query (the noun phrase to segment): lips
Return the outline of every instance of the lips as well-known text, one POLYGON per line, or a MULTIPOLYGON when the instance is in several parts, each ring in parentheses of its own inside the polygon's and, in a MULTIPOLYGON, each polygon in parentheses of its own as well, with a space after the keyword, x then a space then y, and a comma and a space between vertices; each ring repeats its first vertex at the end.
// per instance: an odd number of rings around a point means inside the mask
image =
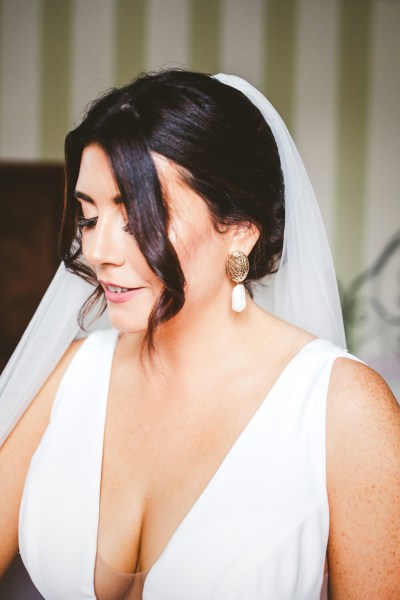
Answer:
POLYGON ((134 288, 125 288, 117 286, 111 285, 106 285, 105 287, 109 290, 107 291, 118 293, 124 293, 133 289, 136 289, 134 288))
POLYGON ((124 287, 108 282, 104 282, 99 280, 99 282, 102 286, 104 290, 105 294, 107 300, 113 303, 120 303, 125 302, 129 300, 141 292, 145 288, 141 287, 132 288, 124 287))

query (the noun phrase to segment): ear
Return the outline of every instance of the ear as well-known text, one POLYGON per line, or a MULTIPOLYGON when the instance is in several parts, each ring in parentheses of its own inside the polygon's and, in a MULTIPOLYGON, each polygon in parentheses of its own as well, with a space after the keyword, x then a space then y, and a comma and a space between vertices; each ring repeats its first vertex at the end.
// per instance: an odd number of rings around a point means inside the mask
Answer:
POLYGON ((229 241, 230 245, 229 252, 240 251, 248 256, 256 243, 260 235, 258 228, 253 223, 242 223, 231 226, 229 231, 230 237, 229 241))

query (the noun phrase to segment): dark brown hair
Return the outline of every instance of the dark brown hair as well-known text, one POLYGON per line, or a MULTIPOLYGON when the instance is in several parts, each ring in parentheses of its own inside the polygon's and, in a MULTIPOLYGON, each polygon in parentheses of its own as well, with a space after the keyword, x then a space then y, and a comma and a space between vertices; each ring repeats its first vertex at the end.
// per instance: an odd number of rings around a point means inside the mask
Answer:
MULTIPOLYGON (((64 212, 60 243, 61 257, 69 270, 96 284, 96 276, 82 261, 81 237, 77 226, 78 208, 74 195, 83 150, 89 144, 97 142, 108 155, 122 199, 126 207, 130 229, 151 269, 161 279, 163 290, 149 318, 146 344, 152 348, 154 329, 178 313, 185 301, 185 279, 177 256, 168 236, 168 211, 151 153, 163 155, 180 167, 184 181, 204 199, 218 232, 235 223, 255 224, 261 234, 249 257, 250 269, 246 284, 251 293, 251 282, 273 272, 282 249, 284 228, 284 186, 278 150, 272 132, 259 111, 243 93, 205 74, 180 70, 167 70, 153 74, 143 74, 124 87, 112 89, 91 105, 81 124, 67 135, 65 145, 66 171, 66 186, 64 212)), ((103 296, 103 289, 99 285, 81 310, 81 321, 93 304, 103 296)))

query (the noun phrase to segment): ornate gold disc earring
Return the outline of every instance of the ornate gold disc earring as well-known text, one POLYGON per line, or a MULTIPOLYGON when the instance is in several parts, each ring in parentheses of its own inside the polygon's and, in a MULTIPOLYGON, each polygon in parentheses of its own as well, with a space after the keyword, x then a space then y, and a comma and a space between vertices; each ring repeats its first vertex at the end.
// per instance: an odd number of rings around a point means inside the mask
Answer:
POLYGON ((236 312, 242 312, 246 306, 245 286, 240 283, 245 280, 249 271, 249 264, 247 256, 242 251, 234 251, 228 255, 226 262, 226 271, 230 278, 237 284, 232 291, 232 310, 236 312))

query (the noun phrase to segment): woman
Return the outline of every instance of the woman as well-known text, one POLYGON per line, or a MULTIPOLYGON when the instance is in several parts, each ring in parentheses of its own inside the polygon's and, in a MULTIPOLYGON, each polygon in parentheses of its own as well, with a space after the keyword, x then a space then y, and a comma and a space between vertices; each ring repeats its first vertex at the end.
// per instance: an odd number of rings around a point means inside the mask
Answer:
MULTIPOLYGON (((387 387, 376 374, 331 342, 344 343, 336 286, 330 256, 308 179, 287 131, 272 107, 256 90, 238 78, 174 71, 145 76, 95 102, 81 125, 66 139, 66 199, 61 241, 62 256, 67 268, 97 285, 81 316, 87 313, 95 300, 104 298, 112 327, 72 343, 2 448, 2 570, 17 551, 18 519, 20 552, 33 580, 46 599, 119 598, 169 599, 315 599, 327 596, 327 569, 330 599, 398 598, 399 572, 400 424, 398 406, 387 387), (269 310, 260 308, 251 297, 252 292, 269 310)), ((56 292, 63 291, 63 313, 52 320, 43 308, 22 352, 40 363, 3 392, 5 406, 18 388, 25 399, 37 385, 42 364, 51 365, 43 350, 67 344, 63 327, 74 312, 64 274, 57 277, 44 308, 51 310, 56 292)))

